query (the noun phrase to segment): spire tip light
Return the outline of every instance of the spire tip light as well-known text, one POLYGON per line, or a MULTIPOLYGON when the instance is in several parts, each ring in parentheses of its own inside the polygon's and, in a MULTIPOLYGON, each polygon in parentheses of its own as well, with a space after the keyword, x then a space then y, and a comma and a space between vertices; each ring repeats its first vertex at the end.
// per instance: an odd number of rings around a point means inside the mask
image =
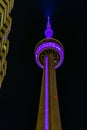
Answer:
POLYGON ((48 15, 48 20, 50 20, 50 17, 48 15))
POLYGON ((46 38, 50 39, 51 37, 52 39, 53 34, 53 30, 52 30, 50 21, 50 17, 48 15, 47 27, 45 31, 45 34, 46 38))

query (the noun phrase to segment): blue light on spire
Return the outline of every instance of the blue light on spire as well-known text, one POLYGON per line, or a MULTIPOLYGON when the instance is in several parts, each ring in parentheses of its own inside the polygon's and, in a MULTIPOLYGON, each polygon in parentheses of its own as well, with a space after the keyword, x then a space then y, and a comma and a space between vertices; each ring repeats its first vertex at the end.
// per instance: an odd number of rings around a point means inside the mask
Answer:
POLYGON ((48 39, 52 38, 53 34, 53 30, 52 30, 50 21, 50 17, 48 17, 47 26, 46 30, 45 31, 45 35, 47 39, 48 39))

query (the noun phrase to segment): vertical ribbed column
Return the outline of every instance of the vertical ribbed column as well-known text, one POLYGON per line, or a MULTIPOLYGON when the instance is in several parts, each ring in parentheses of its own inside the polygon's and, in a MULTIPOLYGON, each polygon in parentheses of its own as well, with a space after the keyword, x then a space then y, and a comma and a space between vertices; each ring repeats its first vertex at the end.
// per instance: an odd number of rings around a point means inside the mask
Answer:
POLYGON ((38 113, 38 117, 37 121, 36 130, 62 130, 61 125, 60 114, 58 100, 57 91, 56 78, 56 74, 54 64, 54 58, 52 54, 49 54, 49 55, 45 57, 44 67, 42 81, 41 91, 40 98, 39 108, 38 113))
POLYGON ((44 90, 45 88, 44 93, 44 130, 49 130, 49 69, 48 60, 48 56, 46 56, 45 61, 45 75, 44 73, 45 79, 45 83, 44 90))
POLYGON ((40 98, 38 112, 37 119, 36 130, 44 130, 44 70, 43 70, 42 83, 41 87, 40 98))
POLYGON ((41 89, 40 98, 39 107, 38 111, 38 115, 36 127, 36 130, 49 130, 49 69, 48 56, 46 56, 45 59, 43 72, 42 81, 41 89))
POLYGON ((49 116, 50 130, 62 130, 61 125, 60 114, 58 100, 57 89, 56 78, 56 74, 54 64, 54 58, 52 54, 49 54, 49 116))

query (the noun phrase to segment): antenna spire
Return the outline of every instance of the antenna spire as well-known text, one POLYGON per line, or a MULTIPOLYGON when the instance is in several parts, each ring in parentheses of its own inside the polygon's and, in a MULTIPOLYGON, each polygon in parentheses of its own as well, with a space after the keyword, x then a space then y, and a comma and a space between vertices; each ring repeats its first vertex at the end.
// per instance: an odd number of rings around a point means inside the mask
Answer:
POLYGON ((45 35, 47 39, 48 39, 52 38, 53 34, 53 30, 52 30, 50 21, 50 17, 48 17, 47 26, 45 31, 45 35))

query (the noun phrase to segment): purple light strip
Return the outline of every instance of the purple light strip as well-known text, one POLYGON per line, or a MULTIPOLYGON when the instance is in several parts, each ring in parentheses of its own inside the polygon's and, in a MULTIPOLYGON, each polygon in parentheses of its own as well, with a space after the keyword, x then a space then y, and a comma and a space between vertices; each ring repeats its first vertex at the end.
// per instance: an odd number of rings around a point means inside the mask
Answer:
POLYGON ((45 61, 45 95, 44 100, 45 98, 44 103, 44 117, 45 115, 44 120, 44 130, 49 130, 49 90, 48 86, 49 88, 48 79, 48 56, 46 56, 45 61))
POLYGON ((59 54, 60 55, 60 59, 59 63, 55 66, 55 69, 61 66, 64 60, 64 51, 62 47, 58 44, 54 42, 46 42, 42 44, 36 49, 35 56, 35 58, 36 62, 40 68, 41 67, 43 70, 43 66, 40 62, 39 59, 39 55, 43 50, 48 49, 52 49, 56 50, 59 54))

